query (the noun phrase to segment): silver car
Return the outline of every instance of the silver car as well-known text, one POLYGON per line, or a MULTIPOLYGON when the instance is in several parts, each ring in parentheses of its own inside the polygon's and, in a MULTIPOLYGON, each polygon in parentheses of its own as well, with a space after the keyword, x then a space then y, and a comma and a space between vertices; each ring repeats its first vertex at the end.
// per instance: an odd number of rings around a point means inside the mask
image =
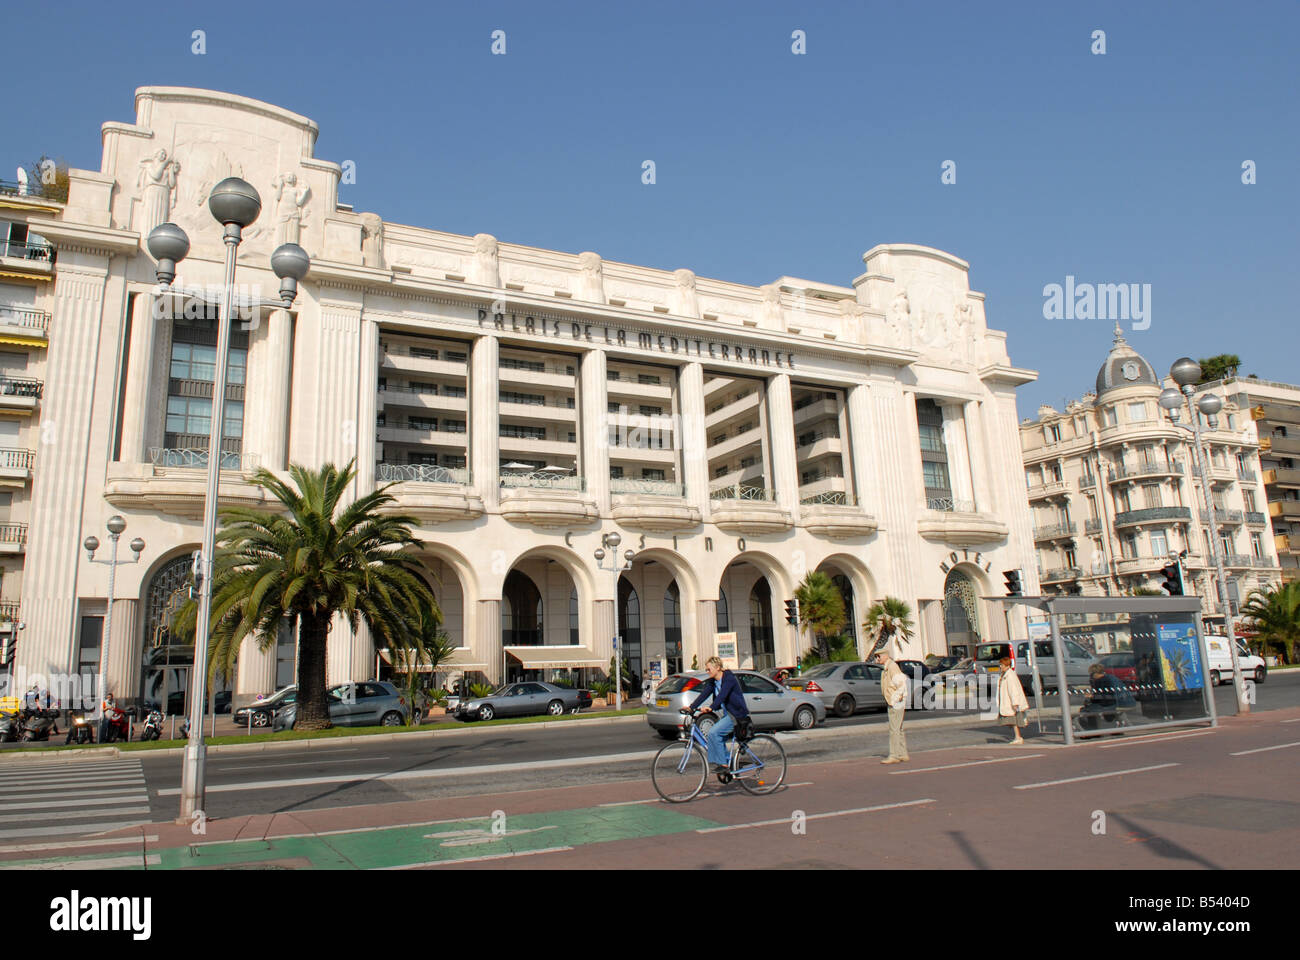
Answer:
MULTIPOLYGON (((826 708, 815 696, 787 689, 772 679, 752 671, 734 671, 756 729, 809 729, 826 719, 826 708)), ((647 713, 648 724, 665 739, 676 739, 682 727, 680 710, 691 706, 701 693, 700 687, 708 678, 707 672, 688 672, 669 676, 657 687, 647 713)), ((711 723, 707 718, 699 725, 702 734, 706 732, 711 723)))
POLYGON ((882 668, 878 665, 860 661, 850 662, 834 662, 817 665, 785 682, 788 688, 814 696, 825 708, 834 712, 836 716, 847 717, 864 709, 884 709, 886 705, 881 689, 882 668))
POLYGON ((454 713, 458 720, 490 720, 497 717, 521 716, 545 714, 556 716, 592 706, 591 691, 565 687, 542 681, 524 681, 506 684, 487 697, 470 698, 459 703, 454 713))
MULTIPOLYGON (((369 681, 342 684, 330 689, 327 698, 331 724, 338 726, 405 726, 409 712, 405 697, 392 683, 369 681)), ((293 728, 296 721, 296 700, 276 711, 272 723, 273 732, 293 728)))

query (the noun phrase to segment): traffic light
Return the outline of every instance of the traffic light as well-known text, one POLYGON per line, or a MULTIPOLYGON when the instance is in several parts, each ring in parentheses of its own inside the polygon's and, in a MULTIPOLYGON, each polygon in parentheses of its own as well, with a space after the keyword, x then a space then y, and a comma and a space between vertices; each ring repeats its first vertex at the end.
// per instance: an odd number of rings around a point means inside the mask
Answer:
POLYGON ((798 598, 785 601, 785 610, 787 623, 798 626, 800 620, 800 612, 798 598))
POLYGON ((1183 596, 1183 587, 1180 569, 1178 563, 1171 563, 1161 568, 1161 573, 1164 579, 1161 586, 1169 596, 1183 596))
POLYGON ((0 665, 9 665, 13 663, 16 657, 17 631, 11 627, 11 631, 0 643, 0 665))
POLYGON ((1018 597, 1023 595, 1023 590, 1021 572, 1019 569, 1004 571, 1007 593, 1008 597, 1018 597))

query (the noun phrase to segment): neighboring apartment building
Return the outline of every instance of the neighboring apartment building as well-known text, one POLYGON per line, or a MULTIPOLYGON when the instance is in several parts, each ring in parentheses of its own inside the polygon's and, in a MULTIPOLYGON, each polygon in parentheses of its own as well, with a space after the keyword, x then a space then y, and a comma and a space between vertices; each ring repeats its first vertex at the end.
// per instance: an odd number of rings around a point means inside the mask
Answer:
MULTIPOLYGON (((1117 325, 1112 349, 1097 374, 1095 392, 1067 405, 1064 413, 1043 405, 1037 418, 1023 420, 1020 430, 1039 575, 1045 593, 1119 597, 1139 588, 1159 588, 1162 568, 1183 551, 1185 592, 1207 598, 1202 608, 1207 624, 1223 626, 1224 613, 1212 585, 1214 574, 1208 538, 1216 535, 1225 555, 1230 596, 1243 603, 1250 590, 1278 581, 1278 562, 1270 532, 1258 457, 1260 446, 1249 409, 1228 396, 1216 430, 1201 422, 1209 450, 1210 498, 1218 527, 1211 533, 1209 510, 1191 451, 1191 433, 1170 423, 1157 400, 1165 384, 1156 370, 1127 343, 1117 325)), ((1122 642, 1127 628, 1073 618, 1064 631, 1090 641, 1100 653, 1122 642)))
MULTIPOLYGON (((236 172, 260 190, 264 209, 240 249, 238 283, 261 287, 232 336, 221 502, 265 504, 251 470, 357 460, 357 492, 390 482, 401 511, 414 516, 430 580, 458 649, 451 666, 495 678, 607 666, 616 613, 632 673, 688 668, 714 653, 717 633, 737 633, 742 664, 787 666, 812 642, 785 623, 781 606, 809 570, 838 577, 856 628, 871 603, 889 593, 912 604, 917 633, 900 651, 912 657, 1007 635, 1001 606, 983 599, 1001 593, 1001 570, 1022 566, 1033 549, 1017 432, 1016 389, 1036 375, 1011 365, 1004 333, 987 328, 983 294, 970 290, 967 263, 942 251, 906 244, 876 246, 863 255, 865 272, 844 286, 783 277, 760 288, 569 253, 401 225, 337 202, 340 166, 314 157, 317 125, 282 108, 225 93, 177 88, 140 88, 134 123, 105 123, 101 171, 72 170, 68 205, 41 212, 39 228, 58 251, 55 281, 26 303, 52 317, 46 407, 59 429, 37 468, 19 660, 28 670, 65 671, 99 662, 105 616, 112 618, 108 681, 122 698, 159 697, 186 684, 194 652, 169 634, 169 616, 186 596, 200 527, 213 381, 215 322, 190 315, 222 273, 221 231, 205 207, 211 186, 236 172), (87 562, 81 541, 118 512, 147 544, 140 562, 119 567, 111 611, 107 609, 107 569, 87 562), (171 293, 160 298, 144 238, 164 219, 184 227, 192 245, 171 293), (280 309, 267 257, 288 236, 312 255, 311 269, 291 310, 280 309), (634 560, 619 578, 592 555, 616 530, 634 560)), ((284 635, 264 651, 249 643, 232 684, 238 702, 294 679, 294 643, 284 635)), ((366 679, 378 669, 371 639, 339 622, 330 634, 331 679, 366 679)), ((26 426, 14 446, 36 447, 26 426)))
POLYGON ((1242 409, 1249 409, 1259 437, 1259 458, 1265 492, 1266 510, 1270 521, 1275 549, 1281 565, 1281 576, 1284 581, 1300 579, 1300 386, 1261 380, 1249 377, 1235 377, 1210 383, 1205 386, 1242 409))

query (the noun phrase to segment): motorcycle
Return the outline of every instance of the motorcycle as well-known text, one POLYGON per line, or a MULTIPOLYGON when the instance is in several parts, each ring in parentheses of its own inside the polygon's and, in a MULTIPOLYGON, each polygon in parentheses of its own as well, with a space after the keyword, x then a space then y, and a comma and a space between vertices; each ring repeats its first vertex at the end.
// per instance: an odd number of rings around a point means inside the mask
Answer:
POLYGON ((141 741, 147 741, 158 740, 161 736, 162 727, 164 722, 164 717, 161 711, 155 708, 150 710, 145 719, 141 733, 141 741))
POLYGON ((25 710, 23 716, 22 732, 19 738, 21 742, 31 742, 48 741, 52 732, 57 735, 56 711, 36 708, 25 710))
POLYGON ((72 715, 65 742, 67 744, 93 744, 95 740, 94 724, 87 719, 84 713, 72 715))
POLYGON ((15 742, 19 740, 22 730, 22 720, 20 712, 7 712, 0 714, 0 742, 15 742))
POLYGON ((130 730, 126 712, 119 708, 113 707, 107 712, 108 722, 102 742, 107 743, 118 741, 130 741, 130 730))

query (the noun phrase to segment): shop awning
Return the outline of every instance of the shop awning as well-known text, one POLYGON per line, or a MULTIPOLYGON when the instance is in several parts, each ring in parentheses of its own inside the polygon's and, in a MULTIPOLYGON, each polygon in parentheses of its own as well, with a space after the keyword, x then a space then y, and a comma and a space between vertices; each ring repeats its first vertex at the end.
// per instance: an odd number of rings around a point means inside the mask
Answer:
POLYGON ((608 666, 608 659, 597 656, 591 650, 580 646, 540 645, 538 646, 507 646, 503 649, 525 669, 570 668, 598 668, 608 666))
MULTIPOLYGON (((487 670, 488 664, 476 661, 473 651, 466 648, 460 648, 455 651, 450 659, 439 663, 436 669, 442 672, 454 670, 487 670)), ((379 651, 380 658, 386 663, 393 664, 393 659, 391 653, 386 647, 379 651)), ((426 671, 431 669, 430 664, 426 661, 417 663, 417 670, 426 671)))

